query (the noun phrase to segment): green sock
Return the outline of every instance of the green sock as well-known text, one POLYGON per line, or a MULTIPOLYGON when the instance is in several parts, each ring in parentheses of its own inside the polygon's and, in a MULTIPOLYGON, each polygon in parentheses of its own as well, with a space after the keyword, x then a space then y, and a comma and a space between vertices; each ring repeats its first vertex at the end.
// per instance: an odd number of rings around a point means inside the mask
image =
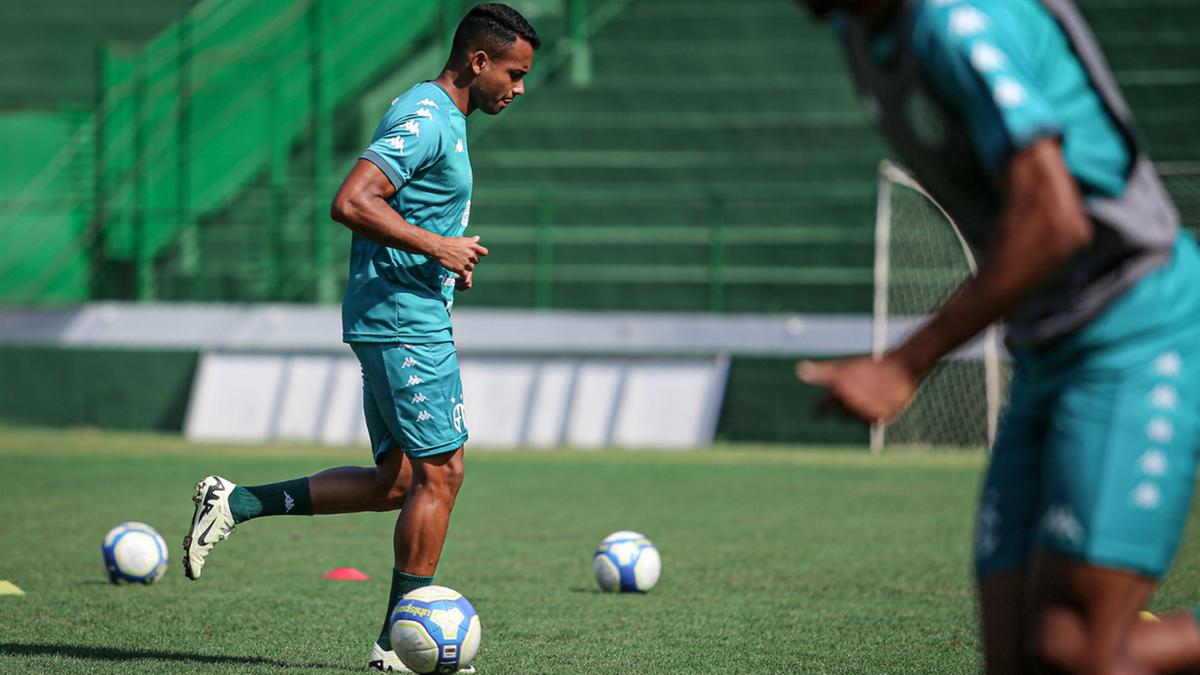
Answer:
POLYGON ((417 576, 393 569, 392 580, 387 609, 382 629, 377 643, 385 650, 390 651, 392 647, 389 628, 391 616, 398 602, 403 596, 412 591, 432 584, 433 576, 417 576))
POLYGON ((313 515, 313 511, 308 477, 258 486, 243 487, 238 485, 230 494, 229 503, 235 524, 258 517, 276 515, 313 515))

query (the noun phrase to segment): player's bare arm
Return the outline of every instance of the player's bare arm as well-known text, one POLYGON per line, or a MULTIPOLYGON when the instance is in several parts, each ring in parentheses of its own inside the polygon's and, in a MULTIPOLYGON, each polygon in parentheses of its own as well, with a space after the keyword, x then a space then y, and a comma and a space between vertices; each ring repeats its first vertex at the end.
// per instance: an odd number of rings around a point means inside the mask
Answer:
POLYGON ((798 376, 807 383, 829 387, 831 396, 853 415, 872 422, 892 420, 905 409, 919 381, 937 361, 1010 312, 1073 255, 1090 243, 1094 228, 1084 212, 1081 196, 1064 162, 1058 139, 1043 139, 1014 157, 1008 165, 1006 183, 1006 206, 995 241, 982 264, 978 275, 967 282, 930 320, 899 347, 878 360, 862 357, 817 363, 807 361, 798 365, 798 376))
POLYGON ((435 259, 444 267, 462 277, 472 271, 481 258, 488 254, 488 249, 479 244, 479 237, 445 237, 407 222, 387 201, 395 194, 395 189, 385 174, 369 161, 359 159, 338 189, 331 206, 331 218, 364 237, 383 246, 427 255, 435 259))

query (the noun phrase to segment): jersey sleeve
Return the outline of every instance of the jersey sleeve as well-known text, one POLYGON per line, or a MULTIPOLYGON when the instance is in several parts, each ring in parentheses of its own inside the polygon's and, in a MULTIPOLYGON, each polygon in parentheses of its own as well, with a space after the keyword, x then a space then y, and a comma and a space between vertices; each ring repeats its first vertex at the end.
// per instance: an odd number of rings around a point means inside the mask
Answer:
POLYGON ((974 144, 984 162, 993 171, 1001 171, 1013 156, 1042 138, 1062 136, 1061 122, 1039 88, 1036 63, 1032 47, 1022 33, 1017 15, 995 3, 945 0, 929 3, 918 15, 913 29, 914 49, 933 85, 949 104, 964 115, 974 144))
POLYGON ((432 112, 427 108, 418 106, 409 111, 392 111, 374 140, 361 157, 377 166, 387 177, 397 191, 412 180, 414 176, 433 166, 441 155, 441 137, 440 130, 432 112))

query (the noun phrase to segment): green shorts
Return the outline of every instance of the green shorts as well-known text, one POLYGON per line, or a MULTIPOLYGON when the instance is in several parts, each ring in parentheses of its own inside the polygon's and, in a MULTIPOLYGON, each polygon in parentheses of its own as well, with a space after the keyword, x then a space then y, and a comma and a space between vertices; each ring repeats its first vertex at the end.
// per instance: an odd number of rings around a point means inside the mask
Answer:
POLYGON ((390 343, 351 343, 352 348, 362 367, 364 388, 363 407, 374 458, 377 463, 388 449, 399 448, 409 457, 420 458, 452 451, 464 445, 468 437, 464 416, 464 404, 457 356, 454 343, 414 344, 390 343))
POLYGON ((976 529, 976 574, 981 579, 993 573, 1027 567, 1034 549, 1044 548, 1099 566, 1157 578, 1167 572, 1180 540, 1192 497, 1200 435, 1200 253, 1190 235, 1181 236, 1171 262, 1147 276, 1081 331, 1039 352, 1014 352, 1015 369, 1010 398, 983 486, 976 529))

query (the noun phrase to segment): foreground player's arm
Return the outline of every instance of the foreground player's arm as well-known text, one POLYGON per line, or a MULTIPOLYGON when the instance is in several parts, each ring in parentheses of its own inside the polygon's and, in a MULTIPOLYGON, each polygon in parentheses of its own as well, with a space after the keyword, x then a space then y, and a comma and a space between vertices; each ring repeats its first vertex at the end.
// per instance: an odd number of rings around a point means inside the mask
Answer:
POLYGON ((1085 214, 1076 185, 1065 165, 1056 139, 1041 139, 1012 159, 1007 172, 1007 204, 995 242, 977 273, 925 325, 893 351, 878 360, 866 357, 820 363, 802 362, 798 373, 805 382, 829 387, 832 396, 852 414, 871 422, 890 420, 902 412, 915 391, 918 382, 936 362, 1006 315, 1059 268, 1071 256, 1091 241, 1092 225, 1085 214))
POLYGON ((1057 139, 1043 139, 1012 159, 1008 173, 1007 205, 995 243, 984 260, 977 276, 973 278, 935 314, 934 318, 893 353, 912 372, 923 375, 940 359, 1010 312, 1075 253, 1090 244, 1094 228, 1085 213, 1076 183, 1066 168, 1057 139))
POLYGON ((331 205, 331 217, 358 234, 380 245, 430 256, 447 269, 460 275, 471 272, 481 257, 488 255, 487 249, 478 243, 479 237, 444 237, 408 222, 387 203, 396 190, 387 176, 373 163, 360 158, 340 187, 331 205))

